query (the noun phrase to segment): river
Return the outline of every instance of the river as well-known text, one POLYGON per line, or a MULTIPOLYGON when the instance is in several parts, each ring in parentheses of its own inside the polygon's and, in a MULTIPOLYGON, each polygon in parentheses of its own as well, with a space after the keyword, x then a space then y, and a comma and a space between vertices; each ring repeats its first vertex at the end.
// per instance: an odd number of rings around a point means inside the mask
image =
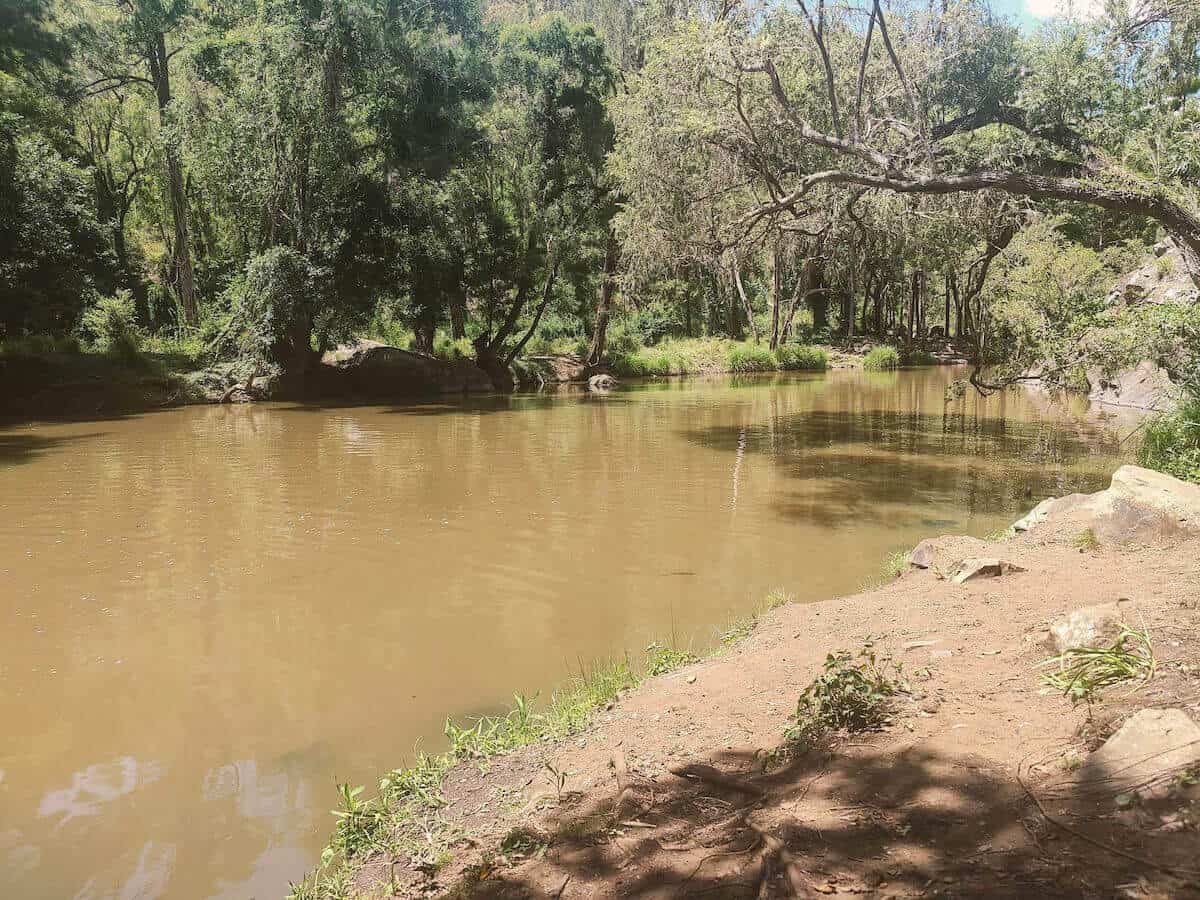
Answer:
POLYGON ((443 720, 501 710, 515 691, 543 693, 582 663, 659 641, 704 649, 718 629, 779 587, 806 603, 853 591, 876 574, 886 556, 934 533, 965 532, 981 536, 1007 524, 1042 497, 1103 487, 1119 461, 1114 438, 1024 394, 944 400, 950 370, 887 374, 841 371, 809 376, 699 379, 633 386, 604 396, 570 393, 383 407, 328 408, 277 404, 187 408, 116 419, 0 427, 0 883, 11 898, 276 898, 313 865, 331 829, 335 781, 373 785, 380 774, 411 759, 414 747, 440 749, 443 720))

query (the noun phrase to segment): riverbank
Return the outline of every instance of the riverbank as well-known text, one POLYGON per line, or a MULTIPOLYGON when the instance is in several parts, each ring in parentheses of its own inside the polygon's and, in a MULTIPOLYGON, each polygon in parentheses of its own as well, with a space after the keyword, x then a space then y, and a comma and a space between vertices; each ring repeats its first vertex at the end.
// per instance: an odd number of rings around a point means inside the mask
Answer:
MULTIPOLYGON (((199 352, 145 353, 134 359, 77 349, 36 352, 5 350, 0 353, 0 415, 54 417, 125 414, 182 405, 294 398, 271 373, 256 373, 248 361, 205 361, 199 352)), ((719 339, 691 339, 665 342, 655 347, 615 353, 600 366, 590 366, 582 358, 566 354, 532 356, 518 361, 513 368, 520 389, 533 389, 552 384, 587 384, 595 374, 627 379, 859 368, 877 343, 863 338, 846 345, 785 345, 773 351, 763 345, 719 339)), ((494 393, 489 377, 468 359, 431 356, 363 340, 327 352, 303 389, 303 399, 366 399, 431 398, 494 393)), ((897 358, 897 365, 963 364, 964 360, 952 343, 897 358)))
POLYGON ((1177 730, 1160 767, 1144 759, 1113 765, 1122 737, 1144 725, 1144 709, 1166 710, 1187 728, 1200 721, 1197 617, 1200 598, 1200 489, 1127 467, 1106 493, 1042 506, 1030 530, 993 543, 951 536, 923 544, 908 571, 874 591, 812 605, 785 605, 766 613, 745 638, 714 658, 692 662, 603 699, 590 725, 573 736, 490 757, 466 738, 464 756, 449 771, 418 767, 386 785, 389 804, 354 809, 339 825, 340 848, 353 847, 349 861, 332 854, 318 880, 297 889, 296 896, 794 896, 859 893, 877 896, 1111 896, 1120 884, 1137 896, 1198 896, 1198 835, 1200 747, 1177 730), (783 739, 798 698, 834 650, 863 651, 902 666, 884 727, 861 734, 831 733, 805 753, 783 739), (1149 634, 1155 659, 1154 678, 1109 689, 1075 705, 1044 682, 1056 623, 1072 621, 1084 644, 1111 642, 1114 618, 1149 634), (996 557, 978 577, 962 579, 962 559, 996 557))

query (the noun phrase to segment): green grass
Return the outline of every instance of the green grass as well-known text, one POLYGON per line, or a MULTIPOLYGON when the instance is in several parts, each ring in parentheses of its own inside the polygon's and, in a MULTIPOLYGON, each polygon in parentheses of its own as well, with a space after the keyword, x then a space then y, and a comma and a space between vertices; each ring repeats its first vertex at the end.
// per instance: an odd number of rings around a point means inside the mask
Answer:
POLYGON ((776 357, 768 348, 751 344, 734 347, 730 350, 727 359, 729 371, 740 373, 776 371, 776 357))
POLYGON ((691 651, 665 646, 657 642, 653 642, 646 648, 647 660, 646 675, 655 676, 665 674, 697 661, 698 657, 691 651))
POLYGON ((1046 661, 1043 665, 1056 665, 1058 670, 1042 677, 1045 683, 1061 692, 1075 704, 1082 701, 1087 703, 1090 708, 1104 688, 1128 682, 1148 682, 1154 675, 1158 666, 1148 630, 1136 630, 1122 624, 1118 638, 1110 646, 1072 648, 1046 661))
POLYGON ((793 344, 785 344, 776 349, 775 353, 779 369, 785 370, 806 371, 824 371, 828 365, 828 357, 825 350, 816 346, 793 344))
POLYGON ((642 347, 627 351, 614 351, 609 353, 609 363, 616 375, 626 377, 655 377, 733 372, 738 373, 768 372, 783 370, 801 370, 822 371, 828 366, 826 352, 818 347, 793 344, 782 346, 773 351, 762 345, 719 338, 698 338, 694 339, 668 339, 653 347, 642 347))
MULTIPOLYGON (((413 766, 392 771, 380 780, 377 796, 364 798, 365 788, 339 784, 335 830, 318 867, 290 890, 291 900, 337 900, 349 896, 356 866, 374 853, 403 853, 419 867, 433 874, 451 860, 452 847, 463 835, 439 814, 445 803, 441 789, 447 772, 466 761, 484 765, 488 759, 535 743, 559 741, 585 728, 595 711, 649 676, 665 673, 699 660, 695 654, 654 642, 647 649, 645 671, 635 670, 626 659, 586 669, 553 692, 548 702, 537 708, 533 698, 515 694, 513 707, 503 716, 485 717, 461 725, 448 720, 445 729, 450 749, 438 755, 419 753, 413 766)), ((750 617, 736 622, 713 653, 719 653, 753 630, 760 614, 792 601, 782 590, 770 592, 750 617)))
POLYGON ((1190 398, 1173 413, 1154 419, 1145 426, 1143 439, 1138 452, 1139 465, 1166 473, 1182 480, 1200 483, 1200 398, 1190 398))
POLYGON ((900 367, 901 361, 900 353, 897 348, 889 346, 879 346, 872 349, 863 359, 863 369, 875 371, 882 371, 895 369, 900 367))
POLYGON ((1072 542, 1074 546, 1082 552, 1092 552, 1099 548, 1100 544, 1099 540, 1093 528, 1087 528, 1075 536, 1072 542))

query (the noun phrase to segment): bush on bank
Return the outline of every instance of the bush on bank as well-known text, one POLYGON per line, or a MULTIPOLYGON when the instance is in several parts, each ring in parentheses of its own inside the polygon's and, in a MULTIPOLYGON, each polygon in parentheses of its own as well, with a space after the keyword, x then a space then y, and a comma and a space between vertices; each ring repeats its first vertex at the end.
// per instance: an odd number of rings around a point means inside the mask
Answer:
POLYGON ((742 373, 793 370, 823 371, 827 366, 827 355, 821 348, 794 344, 783 345, 774 351, 752 342, 738 342, 722 339, 667 340, 653 347, 636 347, 618 346, 611 349, 609 356, 610 364, 616 374, 626 377, 642 377, 732 372, 742 373))
POLYGON ((1150 421, 1146 426, 1143 440, 1138 453, 1138 462, 1144 467, 1154 469, 1184 480, 1200 483, 1200 397, 1193 397, 1182 404, 1175 412, 1150 421))

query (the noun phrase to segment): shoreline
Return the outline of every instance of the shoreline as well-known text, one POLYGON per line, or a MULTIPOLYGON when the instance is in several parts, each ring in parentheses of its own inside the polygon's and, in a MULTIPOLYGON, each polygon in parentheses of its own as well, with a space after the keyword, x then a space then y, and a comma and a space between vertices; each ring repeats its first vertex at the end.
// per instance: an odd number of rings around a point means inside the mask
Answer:
MULTIPOLYGON (((997 874, 985 862, 998 854, 1013 897, 1033 883, 1060 896, 1081 896, 1098 871, 1113 879, 1158 878, 1172 896, 1190 896, 1179 860, 1200 850, 1192 825, 1155 842, 1158 863, 1141 865, 1059 832, 1031 797, 1089 824, 1088 839, 1143 853, 1144 836, 1128 822, 1110 822, 1111 794, 1099 801, 1062 784, 1075 759, 1084 761, 1122 721, 1144 706, 1196 704, 1190 715, 1200 723, 1200 674, 1188 665, 1200 649, 1195 617, 1200 594, 1200 529, 1120 546, 1098 518, 1084 530, 1077 510, 1065 509, 1030 531, 994 543, 948 536, 927 543, 930 560, 871 591, 808 605, 780 605, 736 630, 735 638, 704 659, 671 658, 660 673, 596 696, 596 711, 587 726, 492 754, 475 738, 453 734, 460 753, 389 777, 390 800, 340 821, 339 837, 370 821, 371 840, 354 845, 336 842, 319 877, 297 887, 296 898, 384 896, 668 896, 712 850, 758 833, 757 846, 787 847, 768 879, 795 878, 811 896, 849 891, 901 897, 927 894, 930 884, 951 884, 954 896, 994 888, 997 874), (1076 608, 1114 603, 1128 596, 1156 643, 1160 674, 1142 692, 1112 692, 1094 709, 1074 705, 1043 685, 1037 668, 1051 653, 1044 645, 1048 628, 1076 608), (883 731, 831 740, 812 753, 794 754, 783 737, 797 698, 828 652, 862 649, 901 662, 910 685, 883 731), (949 579, 954 560, 987 554, 1015 567, 1001 578, 949 579), (1048 859, 1045 840, 1070 841, 1067 859, 1048 859), (423 783, 421 792, 395 791, 396 778, 423 783), (871 811, 846 828, 846 809, 871 811), (959 821, 952 840, 938 823, 959 821), (1045 833, 1030 833, 1027 820, 1040 820, 1045 833), (850 845, 876 850, 846 856, 850 845)), ((729 890, 767 864, 735 855, 688 885, 729 890)), ((1185 822, 1200 793, 1188 786, 1168 797, 1185 822)))

